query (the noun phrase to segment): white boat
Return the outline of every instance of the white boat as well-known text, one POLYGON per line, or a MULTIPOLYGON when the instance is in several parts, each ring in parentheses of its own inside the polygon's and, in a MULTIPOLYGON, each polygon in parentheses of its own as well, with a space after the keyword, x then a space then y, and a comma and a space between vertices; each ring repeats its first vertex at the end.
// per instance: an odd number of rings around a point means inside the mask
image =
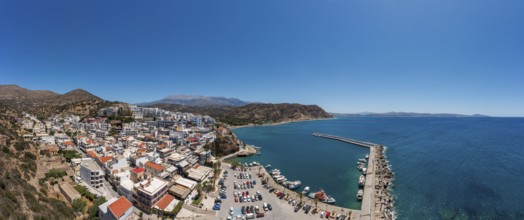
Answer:
POLYGON ((365 185, 365 176, 364 175, 360 175, 359 180, 359 186, 361 186, 361 187, 365 185))
POLYGON ((369 158, 369 154, 366 154, 365 157, 367 160, 369 158))
POLYGON ((364 169, 363 167, 362 172, 365 176, 367 173, 366 171, 368 170, 365 168, 364 169))
POLYGON ((297 188, 301 185, 301 181, 297 180, 295 181, 291 181, 287 182, 287 187, 292 190, 296 189, 297 188))
POLYGON ((306 194, 310 191, 310 187, 308 186, 307 186, 303 189, 302 194, 306 194))
POLYGON ((366 159, 362 158, 357 160, 361 162, 363 163, 366 163, 368 161, 366 159))
POLYGON ((276 182, 281 184, 282 184, 282 183, 287 181, 287 177, 286 179, 285 176, 283 176, 275 181, 278 181, 276 182))
POLYGON ((359 190, 358 190, 357 194, 357 198, 358 200, 362 200, 363 198, 363 190, 361 189, 359 190))

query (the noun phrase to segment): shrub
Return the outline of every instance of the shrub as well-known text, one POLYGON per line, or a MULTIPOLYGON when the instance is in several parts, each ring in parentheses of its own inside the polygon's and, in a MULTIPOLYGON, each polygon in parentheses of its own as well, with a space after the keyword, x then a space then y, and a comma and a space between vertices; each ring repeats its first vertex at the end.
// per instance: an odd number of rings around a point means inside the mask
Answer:
POLYGON ((65 171, 56 169, 52 168, 54 169, 49 170, 49 172, 45 173, 45 176, 46 180, 52 177, 55 179, 60 178, 67 175, 67 173, 65 171))
POLYGON ((86 202, 81 199, 82 198, 77 198, 72 201, 72 207, 74 211, 78 213, 82 213, 84 209, 85 205, 86 207, 86 202))

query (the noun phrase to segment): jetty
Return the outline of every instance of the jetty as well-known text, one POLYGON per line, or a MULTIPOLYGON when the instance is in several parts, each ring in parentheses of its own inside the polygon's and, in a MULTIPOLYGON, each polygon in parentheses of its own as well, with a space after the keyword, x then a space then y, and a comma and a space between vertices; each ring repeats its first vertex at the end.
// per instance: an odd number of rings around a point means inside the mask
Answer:
POLYGON ((351 139, 349 138, 332 135, 320 133, 313 133, 312 135, 314 136, 331 139, 337 140, 349 143, 360 146, 370 148, 376 146, 377 144, 351 139))
POLYGON ((393 174, 387 162, 387 159, 385 155, 385 147, 379 144, 376 144, 333 135, 318 133, 311 134, 314 136, 336 140, 345 142, 360 146, 369 148, 370 152, 366 172, 366 178, 364 188, 364 193, 362 203, 361 210, 356 210, 352 212, 351 219, 366 220, 379 219, 390 220, 395 219, 393 212, 393 197, 390 191, 393 180, 393 174))

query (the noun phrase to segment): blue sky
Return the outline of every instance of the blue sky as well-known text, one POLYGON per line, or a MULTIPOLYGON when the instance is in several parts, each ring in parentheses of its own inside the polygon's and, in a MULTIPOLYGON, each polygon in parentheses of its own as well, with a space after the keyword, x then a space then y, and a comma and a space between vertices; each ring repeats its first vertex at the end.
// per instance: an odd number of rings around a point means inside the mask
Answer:
POLYGON ((132 103, 155 100, 173 94, 192 94, 233 97, 249 101, 274 102, 295 102, 307 104, 317 104, 331 112, 380 112, 393 111, 473 113, 506 116, 524 116, 524 0, 309 0, 204 0, 106 1, 2 0, 0 4, 0 84, 16 84, 31 89, 47 89, 62 93, 77 88, 83 88, 105 99, 125 101, 132 103))

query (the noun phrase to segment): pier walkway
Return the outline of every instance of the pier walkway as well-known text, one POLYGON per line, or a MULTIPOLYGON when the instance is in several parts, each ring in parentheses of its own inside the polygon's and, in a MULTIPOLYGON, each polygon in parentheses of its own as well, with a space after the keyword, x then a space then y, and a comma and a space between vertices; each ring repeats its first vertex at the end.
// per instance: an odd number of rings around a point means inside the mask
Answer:
POLYGON ((375 146, 377 145, 373 143, 360 141, 348 138, 333 135, 318 133, 314 133, 311 135, 315 136, 320 137, 337 140, 349 143, 356 145, 370 148, 375 146))
POLYGON ((363 196, 361 209, 353 211, 351 215, 351 220, 363 220, 384 219, 388 219, 382 217, 381 213, 377 213, 378 210, 376 208, 378 202, 375 197, 378 191, 376 188, 377 181, 380 181, 375 174, 380 171, 376 165, 378 159, 379 149, 382 149, 381 145, 368 142, 359 141, 349 138, 326 134, 318 133, 313 133, 313 137, 314 136, 336 140, 341 141, 360 146, 369 148, 369 153, 368 166, 366 172, 366 181, 364 187, 364 196, 363 196))

